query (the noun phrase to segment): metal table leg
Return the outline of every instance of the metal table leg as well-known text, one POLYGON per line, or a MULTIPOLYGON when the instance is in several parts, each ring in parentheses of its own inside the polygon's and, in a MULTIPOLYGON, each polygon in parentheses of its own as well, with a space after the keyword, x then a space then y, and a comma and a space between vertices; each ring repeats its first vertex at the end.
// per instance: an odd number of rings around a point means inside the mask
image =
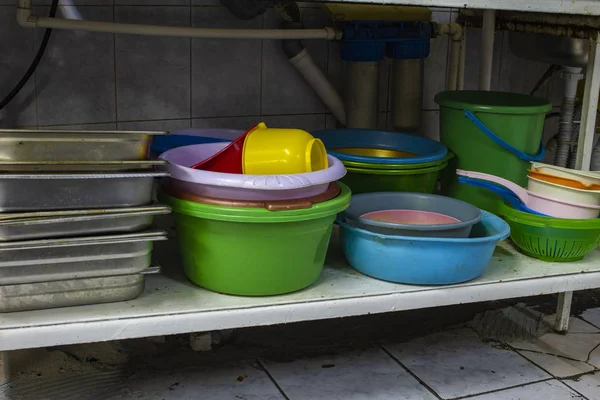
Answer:
POLYGON ((569 327, 569 322, 571 307, 573 292, 564 292, 559 294, 556 313, 555 326, 555 330, 558 332, 566 332, 569 327))
MULTIPOLYGON (((590 40, 590 51, 586 73, 585 86, 582 109, 582 116, 579 134, 576 161, 576 169, 589 171, 593 149, 593 143, 596 130, 596 117, 599 97, 600 85, 600 63, 597 58, 600 53, 600 43, 597 33, 595 38, 590 40)), ((555 330, 559 332, 566 332, 568 329, 572 298, 573 292, 559 293, 556 316, 555 326, 555 330)))

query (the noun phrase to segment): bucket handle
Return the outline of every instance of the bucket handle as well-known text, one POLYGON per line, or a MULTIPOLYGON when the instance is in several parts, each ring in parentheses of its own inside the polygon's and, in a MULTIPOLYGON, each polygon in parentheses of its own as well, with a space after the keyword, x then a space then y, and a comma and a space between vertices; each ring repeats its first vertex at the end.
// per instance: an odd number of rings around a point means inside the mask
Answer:
POLYGON ((530 155, 512 146, 503 140, 491 130, 469 110, 464 110, 464 114, 474 125, 494 142, 505 150, 511 152, 522 160, 528 162, 537 162, 542 160, 546 153, 546 149, 541 142, 537 155, 530 155))

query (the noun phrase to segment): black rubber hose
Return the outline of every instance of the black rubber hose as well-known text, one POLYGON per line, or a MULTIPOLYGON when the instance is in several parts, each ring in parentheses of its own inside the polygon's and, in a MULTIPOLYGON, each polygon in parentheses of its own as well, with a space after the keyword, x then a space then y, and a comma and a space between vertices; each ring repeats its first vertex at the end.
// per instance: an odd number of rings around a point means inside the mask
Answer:
MULTIPOLYGON (((0 103, 0 110, 2 109, 13 100, 15 96, 19 93, 31 77, 37 68, 44 54, 51 36, 52 28, 46 28, 42 41, 36 55, 31 64, 21 79, 12 90, 0 103)), ((59 0, 53 0, 51 6, 49 17, 55 17, 59 0)))

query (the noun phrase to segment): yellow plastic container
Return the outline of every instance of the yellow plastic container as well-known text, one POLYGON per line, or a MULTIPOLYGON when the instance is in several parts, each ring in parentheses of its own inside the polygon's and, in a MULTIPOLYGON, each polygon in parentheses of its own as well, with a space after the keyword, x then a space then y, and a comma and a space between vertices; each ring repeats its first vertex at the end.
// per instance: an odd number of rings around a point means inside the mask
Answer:
POLYGON ((243 174, 260 175, 285 174, 292 174, 312 172, 328 168, 328 163, 326 150, 321 140, 315 138, 308 132, 297 129, 268 128, 264 123, 260 123, 256 128, 248 134, 244 143, 242 158, 243 174))

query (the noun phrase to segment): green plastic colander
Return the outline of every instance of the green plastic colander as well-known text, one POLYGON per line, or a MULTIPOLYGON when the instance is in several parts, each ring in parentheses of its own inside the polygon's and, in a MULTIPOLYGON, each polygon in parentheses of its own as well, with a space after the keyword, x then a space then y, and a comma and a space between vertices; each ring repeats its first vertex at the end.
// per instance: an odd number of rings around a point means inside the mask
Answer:
POLYGON ((504 216, 511 229, 510 237, 516 246, 520 248, 522 252, 529 256, 545 261, 555 261, 564 262, 581 260, 586 255, 596 249, 600 243, 600 218, 580 220, 555 218, 540 216, 524 212, 518 211, 506 204, 502 203, 499 208, 499 213, 504 216))

